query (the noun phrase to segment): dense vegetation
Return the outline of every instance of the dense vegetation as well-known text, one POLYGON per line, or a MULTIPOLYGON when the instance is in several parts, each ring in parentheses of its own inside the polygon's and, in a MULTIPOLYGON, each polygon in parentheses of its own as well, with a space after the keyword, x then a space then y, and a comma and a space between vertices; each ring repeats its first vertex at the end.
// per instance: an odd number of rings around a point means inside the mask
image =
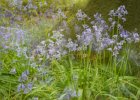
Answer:
MULTIPOLYGON (((109 9, 108 13, 104 11, 105 9, 99 9, 96 14, 96 10, 91 10, 92 0, 71 0, 22 0, 1 0, 0 5, 0 43, 0 100, 140 100, 140 61, 139 63, 140 56, 139 50, 140 42, 140 37, 138 31, 140 29, 131 29, 127 30, 127 21, 126 17, 129 13, 124 5, 114 5, 114 10, 109 9), (98 12, 103 10, 103 16, 98 12)), ((106 7, 109 3, 108 2, 102 7, 106 7)))

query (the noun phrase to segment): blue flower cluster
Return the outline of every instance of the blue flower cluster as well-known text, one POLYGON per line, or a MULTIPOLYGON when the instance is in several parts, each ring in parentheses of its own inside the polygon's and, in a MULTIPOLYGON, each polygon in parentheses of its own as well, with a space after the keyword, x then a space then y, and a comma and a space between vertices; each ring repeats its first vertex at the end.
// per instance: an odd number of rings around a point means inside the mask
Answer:
POLYGON ((29 83, 28 80, 29 70, 27 70, 23 72, 19 78, 20 85, 19 83, 17 90, 18 92, 22 92, 21 91, 25 94, 29 93, 32 89, 33 85, 30 81, 29 83), (27 82, 28 82, 28 83, 27 84, 27 82))
MULTIPOLYGON (((120 6, 117 10, 111 10, 109 14, 110 15, 109 22, 109 26, 107 23, 102 17, 101 14, 97 13, 94 16, 94 20, 91 20, 85 13, 80 10, 79 9, 76 15, 78 21, 82 21, 86 19, 84 18, 88 18, 91 24, 85 24, 85 23, 81 26, 84 28, 80 28, 80 26, 76 25, 75 30, 76 28, 76 40, 70 39, 72 38, 67 38, 64 33, 65 33, 66 29, 62 27, 56 31, 54 31, 52 32, 52 36, 49 37, 51 38, 43 43, 46 46, 40 47, 40 46, 36 48, 40 49, 40 54, 46 56, 46 59, 58 59, 65 55, 69 52, 71 52, 83 50, 88 50, 86 49, 90 46, 92 47, 91 49, 96 52, 99 53, 103 51, 103 50, 107 50, 111 52, 113 56, 117 57, 117 54, 118 56, 120 50, 122 49, 124 44, 128 43, 132 43, 132 42, 136 43, 140 41, 140 37, 138 33, 136 32, 130 32, 124 29, 119 20, 123 20, 124 23, 125 15, 129 14, 128 13, 124 6, 120 6), (78 28, 78 32, 77 30, 78 28)), ((63 12, 59 9, 58 12, 59 15, 65 18, 67 18, 66 17, 63 12)), ((63 23, 65 21, 65 26, 67 26, 67 23, 64 19, 63 23)), ((36 50, 36 54, 38 51, 39 50, 36 50)))

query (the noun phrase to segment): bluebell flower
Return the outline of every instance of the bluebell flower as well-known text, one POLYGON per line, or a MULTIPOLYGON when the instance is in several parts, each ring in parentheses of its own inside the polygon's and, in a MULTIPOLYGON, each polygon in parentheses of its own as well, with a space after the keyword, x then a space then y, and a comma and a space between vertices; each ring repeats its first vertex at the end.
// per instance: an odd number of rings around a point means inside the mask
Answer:
POLYGON ((5 34, 3 37, 5 40, 6 42, 11 36, 11 34, 5 34))
POLYGON ((84 30, 81 35, 77 35, 78 43, 80 43, 80 46, 86 46, 90 45, 91 41, 92 43, 93 38, 93 34, 91 29, 89 28, 88 28, 84 30))
POLYGON ((101 14, 100 13, 96 13, 94 16, 95 20, 96 21, 100 23, 102 21, 103 21, 101 17, 101 14))
POLYGON ((123 16, 128 14, 127 10, 126 10, 124 5, 123 5, 119 7, 118 8, 116 12, 116 14, 119 15, 117 16, 121 18, 123 16))
POLYGON ((81 9, 79 10, 78 11, 76 14, 77 19, 80 21, 85 19, 89 17, 87 16, 81 9))
POLYGON ((9 18, 13 16, 11 12, 10 11, 6 11, 5 13, 5 17, 8 17, 9 18))
POLYGON ((23 91, 24 94, 26 94, 30 92, 28 88, 25 88, 23 91))
POLYGON ((63 13, 61 9, 58 9, 57 14, 58 12, 59 17, 61 17, 65 19, 67 18, 65 14, 64 15, 64 11, 63 13))
POLYGON ((17 90, 19 93, 20 91, 25 89, 25 85, 23 84, 19 84, 17 90))
POLYGON ((127 10, 125 9, 125 6, 123 5, 120 6, 120 7, 119 6, 117 10, 112 10, 109 12, 110 18, 109 19, 111 19, 111 20, 109 20, 111 22, 116 19, 113 19, 114 17, 118 17, 120 19, 124 22, 126 21, 126 18, 124 16, 128 14, 127 10), (113 20, 112 20, 113 19, 113 20))
POLYGON ((74 43, 71 39, 68 39, 68 44, 67 42, 66 46, 69 50, 70 51, 76 51, 77 49, 78 44, 74 43))
POLYGON ((140 37, 138 33, 133 33, 133 38, 135 42, 135 43, 140 41, 140 37))
POLYGON ((33 84, 32 83, 28 83, 27 86, 28 89, 31 90, 32 90, 33 84))
POLYGON ((110 10, 109 14, 111 17, 116 15, 114 10, 110 10))
POLYGON ((60 31, 53 31, 53 34, 48 41, 47 52, 47 59, 58 59, 62 56, 68 53, 66 51, 65 49, 67 42, 67 41, 64 36, 64 35, 59 32, 63 32, 63 30, 58 30, 60 31))
POLYGON ((32 89, 33 85, 32 83, 24 84, 22 83, 18 85, 17 91, 19 92, 23 92, 25 94, 29 93, 32 89))
POLYGON ((113 18, 108 18, 108 21, 111 22, 113 21, 113 18))
POLYGON ((119 53, 119 49, 116 45, 113 50, 113 56, 117 57, 117 56, 119 53))
POLYGON ((24 89, 23 90, 24 95, 25 94, 29 93, 32 89, 32 83, 28 83, 29 84, 26 84, 24 89))
POLYGON ((26 82, 24 81, 28 80, 29 70, 26 70, 26 72, 25 70, 19 78, 19 82, 26 82))
POLYGON ((120 37, 125 38, 127 38, 129 36, 127 32, 128 31, 123 30, 122 32, 121 30, 120 37))
MULTIPOLYGON (((80 91, 77 92, 76 90, 71 87, 67 87, 64 89, 64 93, 65 95, 63 97, 64 100, 71 100, 73 98, 80 97, 81 95, 80 91)), ((61 99, 61 96, 60 97, 61 99)))

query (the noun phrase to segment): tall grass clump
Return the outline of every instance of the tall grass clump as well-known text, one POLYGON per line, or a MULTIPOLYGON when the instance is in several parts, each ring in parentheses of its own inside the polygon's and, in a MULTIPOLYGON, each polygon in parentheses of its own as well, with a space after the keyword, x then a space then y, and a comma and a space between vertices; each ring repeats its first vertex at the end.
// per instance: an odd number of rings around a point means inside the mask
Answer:
MULTIPOLYGON (((96 13, 93 17, 89 17, 86 13, 79 9, 74 16, 68 17, 70 12, 62 11, 66 9, 60 9, 60 7, 51 10, 51 8, 47 11, 47 15, 44 11, 40 12, 40 11, 37 5, 36 8, 37 14, 45 14, 44 16, 38 15, 34 17, 27 11, 22 10, 23 7, 28 7, 32 0, 26 1, 21 2, 21 8, 19 6, 20 2, 14 2, 19 4, 13 6, 17 13, 14 12, 15 15, 21 16, 24 20, 16 21, 14 19, 14 24, 8 21, 6 25, 5 23, 8 19, 3 18, 4 25, 2 21, 0 28, 0 41, 1 39, 0 48, 0 99, 3 100, 139 100, 140 96, 140 90, 139 67, 138 71, 134 71, 137 66, 134 66, 133 61, 132 61, 135 50, 133 49, 134 45, 139 45, 140 37, 135 29, 134 32, 130 32, 124 29, 123 25, 126 20, 125 16, 129 14, 123 5, 119 7, 115 10, 111 10, 108 15, 109 16, 108 21, 105 21, 101 15, 102 14, 96 13), (23 16, 19 14, 18 10, 22 12, 23 16), (26 13, 31 18, 27 19, 26 13)), ((13 14, 9 14, 10 15, 9 20, 13 20, 12 18, 13 14)), ((40 0, 46 4, 50 4, 44 0, 40 0)), ((32 5, 38 4, 38 1, 32 3, 32 5)), ((2 3, 4 4, 8 4, 8 0, 2 3)), ((5 10, 2 17, 6 16, 5 10)), ((40 5, 43 3, 39 3, 40 5)))

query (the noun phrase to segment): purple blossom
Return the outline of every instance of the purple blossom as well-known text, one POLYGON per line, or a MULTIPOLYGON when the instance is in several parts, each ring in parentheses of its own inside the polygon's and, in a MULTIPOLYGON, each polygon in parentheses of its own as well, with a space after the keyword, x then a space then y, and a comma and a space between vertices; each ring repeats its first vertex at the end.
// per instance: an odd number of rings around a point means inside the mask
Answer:
POLYGON ((12 34, 8 33, 3 36, 3 37, 5 40, 6 41, 12 36, 10 35, 12 34))
POLYGON ((19 84, 17 90, 19 93, 20 91, 25 89, 25 85, 23 84, 19 84))
POLYGON ((85 31, 83 31, 81 36, 77 35, 78 41, 81 45, 82 46, 83 45, 87 46, 90 45, 91 41, 92 43, 93 38, 93 34, 90 28, 86 28, 88 29, 85 29, 85 31))
POLYGON ((10 11, 6 11, 5 13, 5 17, 12 17, 13 16, 11 12, 10 11))
POLYGON ((70 51, 76 51, 77 49, 78 44, 74 43, 71 39, 68 39, 68 44, 67 42, 66 46, 69 50, 70 51))
POLYGON ((124 16, 128 14, 127 10, 126 10, 124 5, 121 6, 117 8, 119 9, 115 10, 111 10, 109 13, 109 17, 110 15, 109 21, 112 22, 115 20, 114 17, 118 17, 120 19, 124 22, 126 21, 126 18, 124 16))
POLYGON ((113 50, 113 56, 117 57, 117 56, 119 53, 119 49, 116 45, 113 50))
POLYGON ((83 19, 88 18, 88 17, 81 9, 77 11, 79 12, 76 13, 76 18, 77 16, 78 21, 85 20, 83 19))
POLYGON ((24 84, 22 83, 18 85, 17 91, 20 92, 21 92, 21 91, 25 94, 29 93, 32 89, 32 83, 24 84))
POLYGON ((61 17, 65 19, 67 18, 65 14, 64 15, 64 11, 63 13, 61 9, 58 9, 57 14, 58 12, 59 17, 63 16, 61 17))
POLYGON ((123 46, 123 44, 126 42, 123 40, 119 41, 121 42, 116 43, 114 47, 112 48, 108 48, 107 50, 111 52, 112 52, 114 57, 117 57, 119 53, 123 46))
POLYGON ((27 70, 23 72, 19 78, 19 82, 24 82, 28 80, 29 70, 27 70))
MULTIPOLYGON (((68 87, 64 89, 64 94, 65 94, 63 98, 64 100, 67 99, 65 100, 70 100, 72 98, 81 96, 81 95, 80 91, 77 92, 76 90, 70 87, 68 87)), ((61 98, 61 97, 60 96, 60 98, 61 98)))
POLYGON ((110 17, 115 16, 115 10, 110 10, 109 15, 112 16, 110 17))
POLYGON ((94 16, 95 20, 98 22, 99 22, 103 21, 101 15, 102 14, 96 13, 94 16))
POLYGON ((32 83, 28 83, 27 86, 28 89, 31 90, 32 90, 33 84, 32 83))
POLYGON ((117 9, 116 14, 119 18, 123 17, 123 16, 128 14, 127 10, 126 10, 124 5, 121 6, 117 9))
POLYGON ((140 38, 138 33, 133 33, 133 38, 135 42, 135 43, 140 41, 140 38))
POLYGON ((111 45, 115 43, 116 42, 112 39, 108 38, 103 38, 102 42, 104 45, 104 47, 110 46, 111 45))
POLYGON ((111 22, 113 21, 113 18, 108 18, 108 21, 111 22))
POLYGON ((120 37, 125 38, 127 38, 129 36, 127 32, 128 31, 123 30, 122 32, 121 30, 120 37))
POLYGON ((63 31, 64 30, 60 30, 58 31, 53 31, 53 35, 51 37, 48 41, 48 45, 47 50, 48 51, 47 54, 47 59, 55 59, 53 58, 58 59, 59 59, 59 58, 67 53, 65 49, 63 48, 65 47, 67 42, 63 34, 59 33, 63 31))
POLYGON ((95 32, 93 33, 95 33, 95 37, 97 41, 100 41, 102 37, 102 35, 103 27, 98 26, 94 25, 96 26, 93 26, 93 28, 95 32))

